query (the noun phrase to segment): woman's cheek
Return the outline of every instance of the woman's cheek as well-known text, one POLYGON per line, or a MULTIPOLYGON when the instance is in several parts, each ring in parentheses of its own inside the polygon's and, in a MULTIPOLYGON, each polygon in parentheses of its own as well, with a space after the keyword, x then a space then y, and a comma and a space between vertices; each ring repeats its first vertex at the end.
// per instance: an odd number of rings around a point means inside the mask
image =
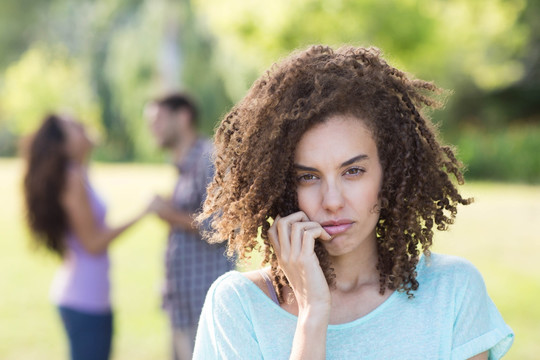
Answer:
POLYGON ((316 202, 317 204, 316 194, 312 188, 299 186, 297 190, 297 196, 299 209, 305 213, 309 217, 307 218, 311 218, 316 211, 316 202))

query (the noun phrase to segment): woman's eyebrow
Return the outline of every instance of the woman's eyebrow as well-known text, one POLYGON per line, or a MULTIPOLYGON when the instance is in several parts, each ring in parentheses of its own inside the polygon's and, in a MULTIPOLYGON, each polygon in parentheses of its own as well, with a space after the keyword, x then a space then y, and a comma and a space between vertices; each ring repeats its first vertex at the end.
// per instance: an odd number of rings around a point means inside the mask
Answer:
POLYGON ((314 168, 313 168, 298 164, 294 164, 294 168, 297 170, 308 171, 317 172, 318 170, 314 168))
POLYGON ((360 161, 368 159, 368 155, 364 154, 360 154, 342 163, 340 167, 345 167, 354 163, 360 161))
MULTIPOLYGON (((340 168, 345 167, 354 163, 360 161, 368 159, 368 155, 364 154, 360 154, 344 162, 340 165, 340 168)), ((294 164, 294 168, 297 170, 306 171, 316 172, 319 171, 315 168, 314 168, 299 164, 294 164)))

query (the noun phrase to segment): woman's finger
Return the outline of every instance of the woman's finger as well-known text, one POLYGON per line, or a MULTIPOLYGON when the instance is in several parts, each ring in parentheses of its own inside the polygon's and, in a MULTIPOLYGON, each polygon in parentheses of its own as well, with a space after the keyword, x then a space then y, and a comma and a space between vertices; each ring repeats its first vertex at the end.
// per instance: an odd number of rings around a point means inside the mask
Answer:
POLYGON ((301 255, 304 256, 310 256, 314 251, 315 238, 316 239, 330 240, 331 236, 324 230, 321 225, 317 223, 317 226, 313 226, 305 230, 303 234, 302 242, 301 255))
POLYGON ((304 221, 309 221, 309 220, 305 213, 300 211, 279 219, 276 218, 277 229, 278 239, 280 250, 281 258, 286 260, 290 258, 291 244, 291 228, 293 223, 304 221))
POLYGON ((268 233, 268 238, 273 248, 276 255, 276 256, 280 256, 280 250, 281 248, 279 244, 277 228, 277 221, 279 217, 278 215, 275 220, 274 222, 269 229, 267 235, 268 233))
POLYGON ((299 222, 291 224, 291 232, 290 236, 291 242, 291 249, 290 256, 293 260, 300 256, 303 246, 303 240, 305 232, 309 229, 314 228, 321 228, 320 224, 313 222, 299 222))
POLYGON ((296 222, 291 225, 290 234, 290 240, 291 246, 289 255, 291 260, 297 259, 300 254, 302 246, 302 241, 303 235, 309 223, 303 222, 296 222))

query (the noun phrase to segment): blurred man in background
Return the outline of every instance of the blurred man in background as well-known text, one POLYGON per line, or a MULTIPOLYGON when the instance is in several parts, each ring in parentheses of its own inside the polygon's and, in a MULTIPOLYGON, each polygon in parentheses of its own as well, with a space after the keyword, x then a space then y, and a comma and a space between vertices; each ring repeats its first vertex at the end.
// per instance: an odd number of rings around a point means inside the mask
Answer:
POLYGON ((197 109, 193 101, 187 95, 174 93, 152 102, 146 111, 152 133, 160 147, 170 152, 172 161, 178 170, 179 177, 170 200, 155 196, 156 212, 161 219, 169 224, 170 229, 165 257, 165 267, 166 273, 163 296, 163 306, 169 316, 171 325, 174 360, 191 359, 197 326, 206 293, 215 279, 232 268, 232 263, 224 256, 225 244, 209 244, 202 239, 201 233, 205 230, 194 223, 194 216, 201 208, 206 196, 206 187, 213 177, 214 168, 211 159, 213 148, 211 141, 200 136, 197 131, 197 109))

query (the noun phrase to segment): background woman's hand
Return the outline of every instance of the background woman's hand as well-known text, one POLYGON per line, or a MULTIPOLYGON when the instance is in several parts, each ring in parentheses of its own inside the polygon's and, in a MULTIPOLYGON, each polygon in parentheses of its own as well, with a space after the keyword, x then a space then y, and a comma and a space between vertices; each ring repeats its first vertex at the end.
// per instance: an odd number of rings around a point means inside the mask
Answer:
POLYGON ((319 223, 310 221, 306 214, 301 211, 282 218, 277 216, 268 233, 269 239, 273 246, 277 257, 279 265, 288 279, 297 301, 299 313, 305 310, 318 309, 329 312, 331 301, 330 291, 317 257, 314 251, 315 239, 331 240, 331 236, 327 233, 319 223))
POLYGON ((165 199, 158 195, 155 195, 149 203, 147 207, 147 211, 150 213, 155 213, 159 216, 161 212, 162 214, 163 213, 167 205, 167 203, 165 199))

